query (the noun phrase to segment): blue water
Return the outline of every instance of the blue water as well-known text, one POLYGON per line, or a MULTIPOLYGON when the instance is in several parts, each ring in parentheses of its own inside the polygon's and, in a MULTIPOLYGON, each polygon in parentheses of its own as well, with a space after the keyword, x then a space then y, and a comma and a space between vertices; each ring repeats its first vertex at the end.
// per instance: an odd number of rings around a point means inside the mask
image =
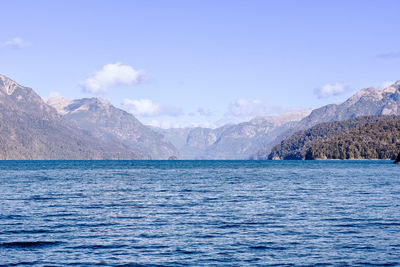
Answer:
POLYGON ((216 265, 222 266, 293 265, 396 265, 400 264, 400 167, 387 161, 219 161, 11 161, 0 163, 0 265, 37 265, 52 266, 79 265, 138 266, 193 266, 216 265))

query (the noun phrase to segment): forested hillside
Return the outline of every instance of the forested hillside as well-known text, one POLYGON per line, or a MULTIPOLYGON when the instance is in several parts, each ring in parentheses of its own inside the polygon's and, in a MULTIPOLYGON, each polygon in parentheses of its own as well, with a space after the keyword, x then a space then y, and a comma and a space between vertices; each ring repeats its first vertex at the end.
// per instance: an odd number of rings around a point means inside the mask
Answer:
POLYGON ((400 150, 400 116, 367 116, 344 121, 319 124, 307 130, 298 132, 283 141, 272 149, 269 159, 292 159, 296 160, 305 159, 393 159, 400 150))

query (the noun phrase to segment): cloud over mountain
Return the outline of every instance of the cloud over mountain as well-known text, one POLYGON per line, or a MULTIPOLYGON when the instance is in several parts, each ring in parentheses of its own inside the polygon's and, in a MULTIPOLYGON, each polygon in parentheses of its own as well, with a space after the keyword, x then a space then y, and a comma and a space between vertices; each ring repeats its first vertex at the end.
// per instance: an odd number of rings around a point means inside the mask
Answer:
POLYGON ((104 94, 108 92, 111 88, 119 86, 125 86, 130 85, 137 84, 142 82, 145 76, 143 71, 134 69, 128 65, 124 65, 120 63, 113 64, 104 65, 102 69, 90 75, 85 81, 81 82, 81 86, 84 92, 95 94, 104 94))
POLYGON ((326 98, 343 94, 349 91, 350 87, 342 83, 336 83, 332 84, 327 84, 318 88, 315 89, 314 92, 317 96, 319 98, 326 98))
POLYGON ((213 111, 212 111, 209 109, 204 108, 200 107, 197 110, 197 114, 201 115, 199 116, 204 116, 206 117, 214 115, 213 111))
POLYGON ((142 99, 136 100, 128 99, 124 99, 122 105, 124 109, 136 116, 150 117, 165 116, 177 117, 185 114, 180 108, 171 106, 167 106, 158 104, 149 99, 142 99))
POLYGON ((236 99, 229 104, 229 113, 235 116, 241 117, 242 116, 255 116, 267 113, 269 109, 262 101, 258 100, 236 99))

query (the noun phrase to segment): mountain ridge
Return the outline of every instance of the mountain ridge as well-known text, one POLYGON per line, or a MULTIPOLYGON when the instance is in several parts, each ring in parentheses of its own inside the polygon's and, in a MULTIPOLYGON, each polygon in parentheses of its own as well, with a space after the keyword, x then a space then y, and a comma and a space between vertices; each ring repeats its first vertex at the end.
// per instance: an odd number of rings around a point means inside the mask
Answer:
POLYGON ((318 124, 324 122, 341 121, 361 116, 380 115, 400 115, 400 80, 381 90, 371 87, 362 89, 342 103, 336 104, 329 104, 313 110, 309 115, 301 120, 292 127, 278 136, 266 146, 265 146, 250 157, 253 159, 267 159, 273 146, 280 143, 282 141, 298 131, 305 130, 318 124))
POLYGON ((139 153, 134 151, 129 151, 125 150, 118 144, 112 142, 106 143, 100 143, 92 136, 87 132, 77 128, 62 119, 55 109, 45 103, 40 96, 35 93, 31 88, 23 86, 1 74, 0 79, 0 159, 5 160, 19 160, 23 159, 30 160, 71 159, 139 159, 144 157, 139 153))
POLYGON ((80 99, 70 100, 63 98, 49 98, 46 102, 54 107, 63 118, 68 121, 89 132, 97 138, 105 142, 112 140, 120 143, 128 149, 135 150, 144 155, 146 159, 167 159, 171 157, 180 157, 178 150, 172 144, 166 140, 162 134, 156 132, 144 125, 131 114, 121 109, 116 108, 107 100, 92 97, 80 99))

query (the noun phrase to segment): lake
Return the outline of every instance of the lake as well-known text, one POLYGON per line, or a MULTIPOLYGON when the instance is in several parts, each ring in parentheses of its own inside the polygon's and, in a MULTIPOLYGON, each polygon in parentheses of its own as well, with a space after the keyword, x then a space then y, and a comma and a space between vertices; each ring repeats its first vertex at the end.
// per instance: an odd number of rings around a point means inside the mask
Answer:
POLYGON ((0 169, 0 265, 42 265, 51 266, 74 265, 141 266, 192 266, 215 265, 219 266, 296 265, 400 265, 400 167, 388 161, 1 161, 0 169))

